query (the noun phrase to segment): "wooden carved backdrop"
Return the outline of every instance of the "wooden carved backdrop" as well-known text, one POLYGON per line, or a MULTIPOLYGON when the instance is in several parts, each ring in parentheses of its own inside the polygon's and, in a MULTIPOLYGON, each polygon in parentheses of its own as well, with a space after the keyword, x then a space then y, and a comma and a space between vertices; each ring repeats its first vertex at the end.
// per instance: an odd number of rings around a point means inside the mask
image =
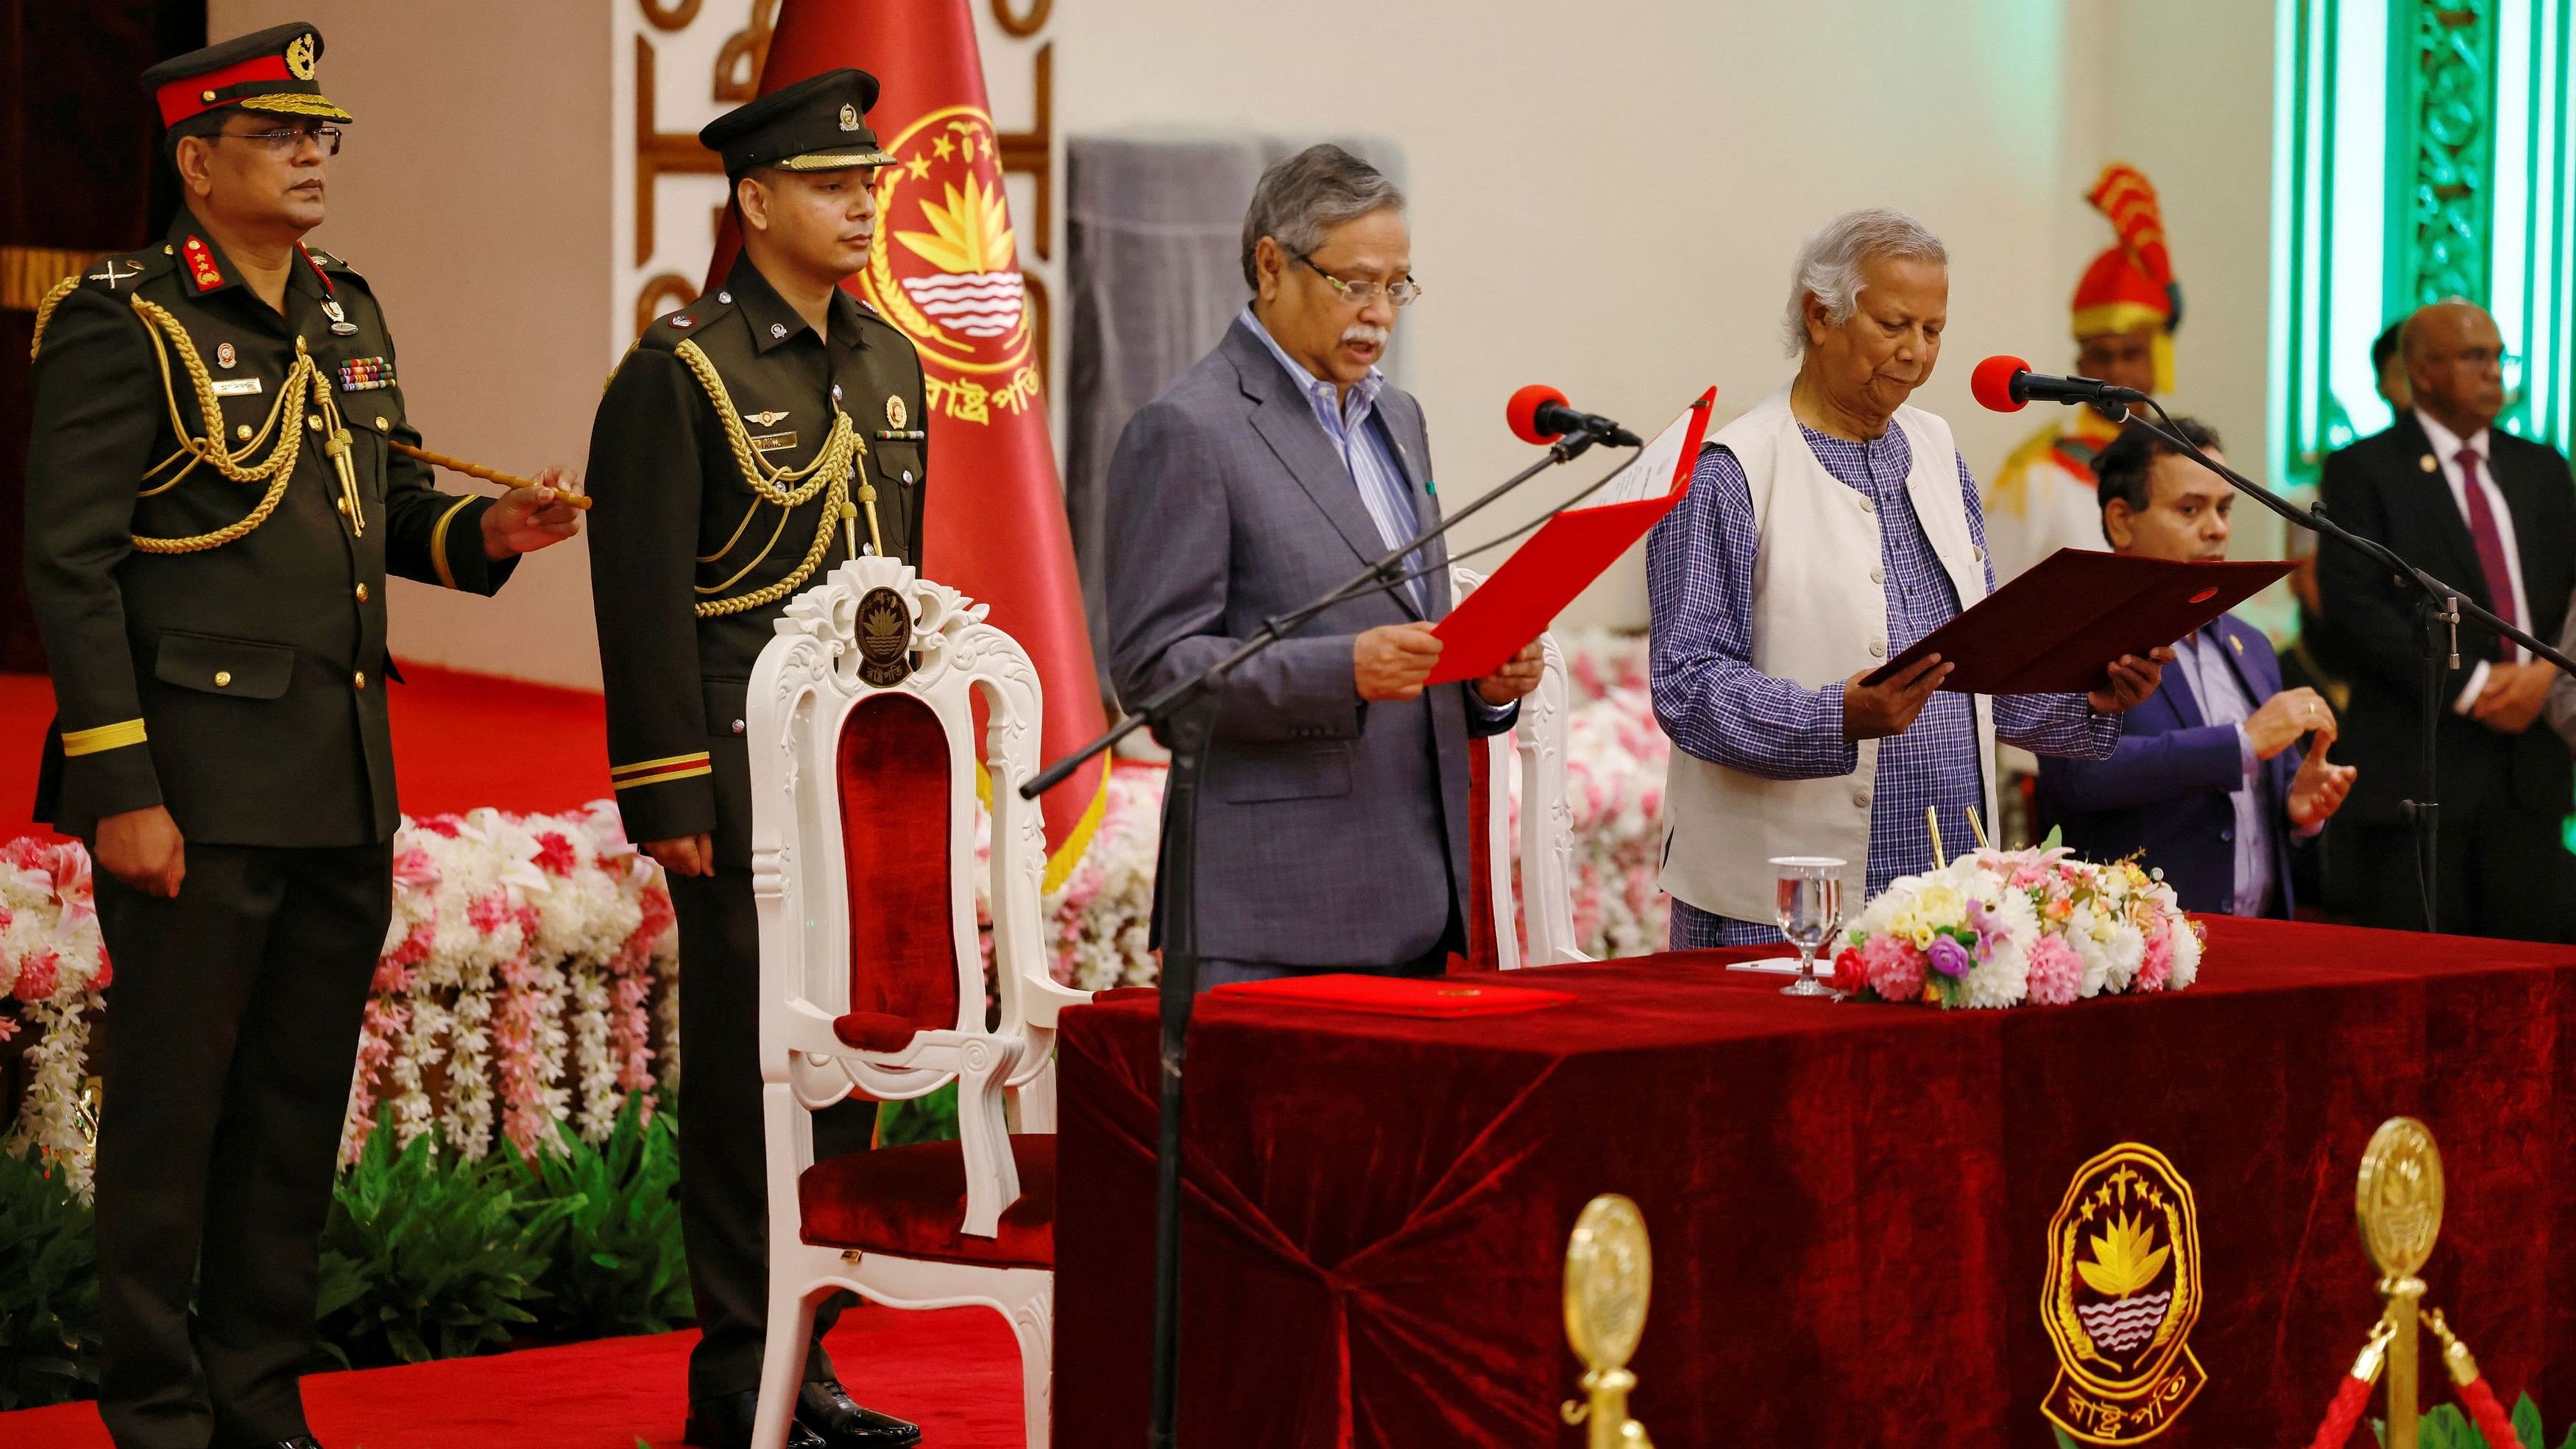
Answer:
MULTIPOLYGON (((693 271, 653 264, 663 238, 658 223, 658 180, 666 176, 722 175, 720 159, 699 144, 693 130, 661 130, 658 106, 662 94, 661 51, 696 26, 708 0, 635 0, 644 25, 633 36, 633 239, 629 266, 640 274, 633 289, 632 330, 617 343, 620 349, 659 316, 695 301, 703 280, 703 262, 693 271)), ((1009 39, 1039 41, 1030 57, 1031 123, 1027 129, 997 133, 1004 173, 1028 175, 1034 183, 1033 250, 1041 263, 1051 262, 1055 253, 1057 167, 1052 85, 1053 42, 1041 37, 1052 16, 1053 0, 990 0, 992 20, 1009 39)), ((727 33, 716 50, 709 79, 709 99, 721 107, 739 104, 757 95, 780 0, 750 0, 742 25, 727 33)), ((1042 380, 1051 384, 1051 297, 1044 275, 1022 268, 1042 380)), ((989 76, 1005 59, 988 50, 985 55, 989 76)))

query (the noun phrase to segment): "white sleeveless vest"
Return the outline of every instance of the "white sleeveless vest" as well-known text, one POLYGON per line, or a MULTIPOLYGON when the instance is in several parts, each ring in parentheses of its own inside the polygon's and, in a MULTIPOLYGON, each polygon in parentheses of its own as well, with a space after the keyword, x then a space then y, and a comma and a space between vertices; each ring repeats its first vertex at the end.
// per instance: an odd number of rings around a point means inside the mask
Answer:
MULTIPOLYGON (((1729 447, 1747 475, 1759 543, 1753 578, 1752 665, 1762 673, 1818 690, 1885 662, 1890 639, 1884 587, 1873 575, 1882 567, 1881 524, 1872 501, 1831 475, 1815 457, 1792 413, 1786 385, 1709 440, 1729 447)), ((1767 924, 1776 919, 1774 856, 1827 856, 1845 859, 1843 911, 1847 922, 1862 908, 1879 741, 1859 742, 1855 773, 1789 782, 1763 778, 1671 751, 1665 799, 1666 851, 1660 885, 1676 898, 1710 913, 1767 924)), ((1955 444, 1944 420, 1907 405, 1893 415, 1912 452, 1905 488, 1926 536, 1965 608, 1987 593, 1983 554, 1973 543, 1959 482, 1955 444)), ((1992 769, 1994 739, 1990 700, 1974 699, 1986 822, 1996 820, 1992 769)), ((1973 843, 1944 841, 1955 852, 1973 843)))

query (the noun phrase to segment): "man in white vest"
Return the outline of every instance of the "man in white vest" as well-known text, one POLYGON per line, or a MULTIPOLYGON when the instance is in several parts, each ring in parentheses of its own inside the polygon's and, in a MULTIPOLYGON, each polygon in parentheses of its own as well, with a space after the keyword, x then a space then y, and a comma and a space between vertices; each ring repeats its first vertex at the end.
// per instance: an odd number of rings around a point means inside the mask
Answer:
POLYGON ((1650 535, 1651 683, 1657 718, 1671 739, 1664 887, 1673 897, 1673 948, 1775 941, 1773 856, 1841 857, 1848 914, 1892 879, 1933 865, 1930 810, 1953 849, 1973 839, 1967 810, 1995 819, 1990 762, 1998 737, 2041 754, 2104 758, 2120 738, 2116 715, 2154 693, 2171 650, 2112 662, 2107 685, 2087 695, 1972 696, 1938 692, 1953 666, 1935 656, 1875 688, 1861 680, 1993 588, 1975 482, 1943 419, 1905 403, 1932 376, 1946 319, 1946 249, 1905 212, 1874 208, 1841 216, 1806 240, 1794 270, 1784 330, 1800 366, 1796 379, 1717 433, 1698 461, 1689 495, 1650 535))

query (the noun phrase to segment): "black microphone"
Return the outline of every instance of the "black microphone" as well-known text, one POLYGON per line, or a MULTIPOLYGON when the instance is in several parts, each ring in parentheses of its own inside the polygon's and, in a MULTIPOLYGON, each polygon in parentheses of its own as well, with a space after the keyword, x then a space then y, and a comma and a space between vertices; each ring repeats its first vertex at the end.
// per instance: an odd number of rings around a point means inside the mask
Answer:
POLYGON ((1981 361, 1972 373, 1971 386, 1974 397, 1983 407, 2000 412, 2017 411, 2033 400, 2071 404, 2126 404, 2147 401, 2148 393, 2088 378, 2044 375, 2032 372, 2020 358, 1998 355, 1981 361))
POLYGON ((1507 419, 1514 433, 1526 442, 1540 446, 1567 435, 1584 435, 1613 446, 1641 447, 1641 439, 1613 420, 1573 409, 1559 390, 1533 383, 1520 389, 1507 401, 1507 419))

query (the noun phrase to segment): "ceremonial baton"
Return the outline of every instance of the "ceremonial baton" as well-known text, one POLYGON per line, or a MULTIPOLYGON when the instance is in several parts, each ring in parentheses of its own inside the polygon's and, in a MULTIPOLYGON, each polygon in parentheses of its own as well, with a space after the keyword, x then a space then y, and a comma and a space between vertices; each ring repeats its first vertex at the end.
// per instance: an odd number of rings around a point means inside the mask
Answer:
POLYGON ((389 440, 392 450, 426 463, 511 488, 552 488, 558 500, 578 510, 590 510, 593 500, 586 495, 530 480, 419 447, 389 440))

